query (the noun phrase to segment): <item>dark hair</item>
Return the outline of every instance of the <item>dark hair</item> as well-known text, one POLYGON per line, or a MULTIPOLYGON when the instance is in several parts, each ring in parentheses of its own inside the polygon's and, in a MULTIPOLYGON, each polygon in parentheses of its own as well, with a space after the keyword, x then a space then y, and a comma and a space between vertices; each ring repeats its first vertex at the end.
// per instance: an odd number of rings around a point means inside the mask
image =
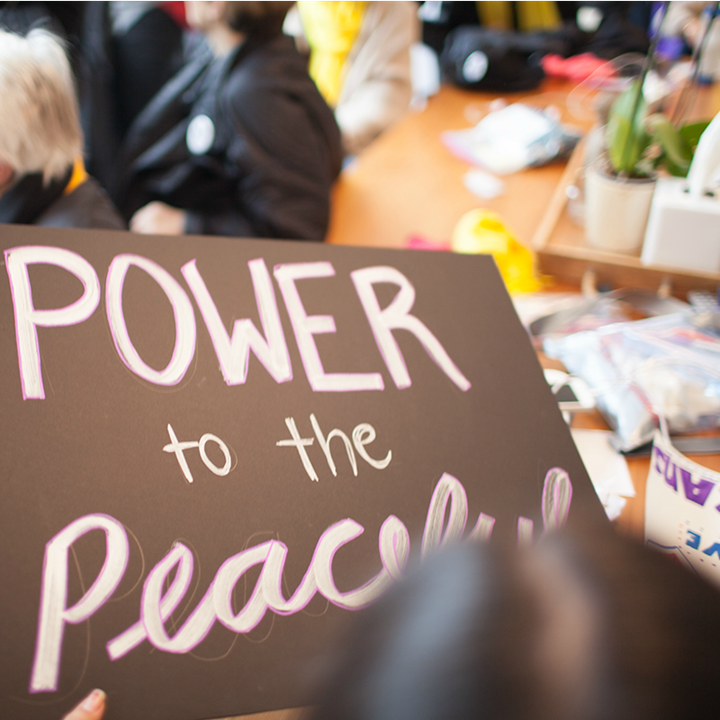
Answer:
POLYGON ((563 532, 547 535, 529 552, 508 552, 488 544, 465 544, 437 553, 361 615, 339 658, 334 658, 334 675, 319 698, 312 720, 651 720, 720 718, 720 593, 667 558, 609 531, 584 538, 563 532))
POLYGON ((225 18, 231 29, 252 36, 272 37, 281 34, 284 20, 287 13, 294 3, 290 2, 268 2, 247 0, 245 1, 235 1, 227 3, 225 18))

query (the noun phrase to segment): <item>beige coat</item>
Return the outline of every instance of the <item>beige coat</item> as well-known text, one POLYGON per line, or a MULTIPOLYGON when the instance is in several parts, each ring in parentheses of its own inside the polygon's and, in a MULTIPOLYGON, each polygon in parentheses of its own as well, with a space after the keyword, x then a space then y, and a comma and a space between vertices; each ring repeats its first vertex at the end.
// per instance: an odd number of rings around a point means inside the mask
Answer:
MULTIPOLYGON (((417 4, 410 2, 369 2, 359 34, 347 59, 347 70, 335 112, 336 118, 342 132, 343 144, 346 154, 356 155, 406 111, 412 98, 410 47, 420 38, 420 24, 417 14, 417 4)), ((298 17, 290 16, 285 26, 286 32, 295 35, 299 42, 305 42, 301 37, 302 29, 298 17)))

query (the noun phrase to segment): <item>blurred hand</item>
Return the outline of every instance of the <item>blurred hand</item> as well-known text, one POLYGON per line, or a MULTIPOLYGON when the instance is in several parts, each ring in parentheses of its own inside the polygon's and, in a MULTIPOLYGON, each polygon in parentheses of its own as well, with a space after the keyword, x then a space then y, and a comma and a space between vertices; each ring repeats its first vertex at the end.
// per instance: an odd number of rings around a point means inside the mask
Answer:
POLYGON ((62 720, 101 720, 105 712, 106 694, 101 690, 95 689, 68 714, 62 720))
POLYGON ((137 233, 147 234, 180 235, 184 233, 186 215, 185 211, 170 206, 160 201, 153 201, 136 211, 130 221, 130 230, 137 233))

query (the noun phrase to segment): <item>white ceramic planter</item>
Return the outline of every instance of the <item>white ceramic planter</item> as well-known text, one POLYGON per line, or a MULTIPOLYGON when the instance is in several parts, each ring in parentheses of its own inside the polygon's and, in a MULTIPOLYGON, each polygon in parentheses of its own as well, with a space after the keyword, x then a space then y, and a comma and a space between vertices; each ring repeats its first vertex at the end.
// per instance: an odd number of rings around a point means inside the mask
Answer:
POLYGON ((639 255, 644 237, 655 185, 655 179, 620 179, 610 175, 595 167, 589 167, 586 172, 585 183, 585 231, 587 244, 591 247, 603 251, 633 255, 639 255))

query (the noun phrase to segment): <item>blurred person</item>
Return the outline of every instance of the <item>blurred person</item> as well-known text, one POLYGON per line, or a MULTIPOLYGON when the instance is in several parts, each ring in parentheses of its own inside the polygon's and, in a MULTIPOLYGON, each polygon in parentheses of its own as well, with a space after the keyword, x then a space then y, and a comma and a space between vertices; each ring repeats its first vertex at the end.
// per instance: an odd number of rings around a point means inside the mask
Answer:
POLYGON ((77 72, 80 52, 79 43, 79 38, 82 32, 83 14, 83 7, 85 3, 76 1, 60 2, 48 2, 41 0, 25 0, 21 2, 14 0, 0 0, 0 28, 6 31, 25 36, 31 29, 43 29, 51 32, 62 40, 73 71, 77 72))
POLYGON ((417 16, 417 4, 410 2, 301 2, 286 21, 285 32, 295 36, 300 48, 309 51, 309 71, 329 105, 333 107, 342 135, 344 151, 347 155, 356 155, 407 111, 412 97, 410 47, 420 39, 420 22, 417 16))
POLYGON ((282 23, 291 2, 186 2, 187 25, 203 34, 208 43, 199 45, 187 64, 161 89, 130 125, 121 154, 117 203, 135 233, 198 234, 314 240, 323 240, 329 223, 330 189, 340 170, 342 159, 340 136, 333 114, 318 92, 292 40, 282 34, 282 23))
POLYGON ((184 7, 182 3, 113 0, 109 2, 84 2, 80 42, 83 61, 79 69, 81 118, 86 141, 86 161, 89 170, 112 195, 116 186, 117 157, 123 138, 133 120, 168 80, 183 66, 184 7), (177 5, 183 14, 177 15, 177 5))
POLYGON ((667 13, 662 31, 664 36, 678 36, 683 40, 691 51, 699 50, 702 42, 702 52, 699 58, 699 76, 703 82, 714 82, 720 75, 720 20, 717 3, 686 1, 680 2, 675 1, 669 3, 667 13))
POLYGON ((159 90, 181 68, 183 47, 183 28, 166 7, 168 3, 142 0, 113 0, 107 4, 112 38, 112 53, 115 69, 115 79, 121 136, 125 134, 132 121, 159 90))
POLYGON ((71 69, 62 44, 58 38, 46 30, 36 29, 23 36, 0 30, 0 169, 0 223, 36 224, 45 226, 125 229, 126 225, 99 184, 86 173, 82 157, 83 137, 79 121, 77 98, 71 69))
POLYGON ((605 529, 590 532, 562 531, 545 535, 535 546, 508 553, 490 544, 460 544, 430 557, 360 616, 338 653, 328 660, 333 679, 320 692, 317 709, 309 714, 313 720, 476 720, 672 720, 720 717, 720 613, 720 593, 671 559, 605 529))

